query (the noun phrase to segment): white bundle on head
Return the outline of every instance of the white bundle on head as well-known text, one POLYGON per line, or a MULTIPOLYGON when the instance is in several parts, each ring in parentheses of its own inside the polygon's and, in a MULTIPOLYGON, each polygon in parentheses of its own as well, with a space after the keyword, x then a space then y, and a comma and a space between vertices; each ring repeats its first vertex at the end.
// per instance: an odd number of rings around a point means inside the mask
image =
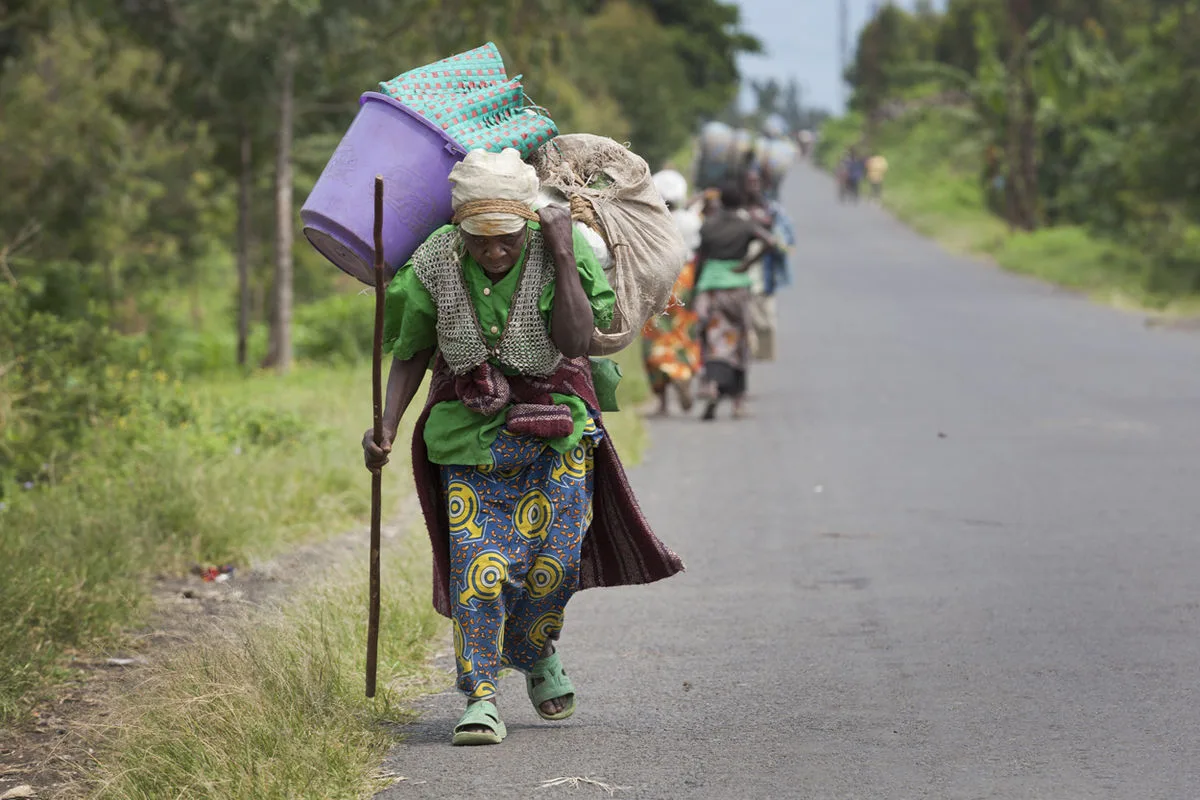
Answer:
POLYGON ((788 139, 774 139, 766 141, 760 160, 761 169, 769 180, 776 182, 782 179, 795 160, 798 154, 798 148, 788 139))
POLYGON ((454 166, 448 178, 452 184, 452 206, 464 232, 478 236, 494 236, 511 234, 521 230, 533 214, 532 208, 538 198, 539 182, 536 171, 522 160, 517 150, 508 147, 499 154, 477 149, 470 151, 462 162, 454 166), (501 201, 511 205, 511 210, 501 210, 474 212, 471 207, 486 201, 501 201))
POLYGON ((708 158, 723 158, 734 141, 734 130, 722 122, 713 121, 705 124, 700 133, 700 144, 703 155, 708 158))
POLYGON ((693 252, 699 249, 701 242, 701 230, 703 223, 701 216, 696 211, 686 208, 677 208, 671 212, 673 220, 687 248, 693 252))
POLYGON ((733 143, 736 155, 743 156, 753 151, 755 144, 755 136, 751 131, 744 129, 735 130, 733 143))
POLYGON ((688 191, 688 186, 686 178, 676 170, 663 170, 654 174, 652 178, 655 187, 664 200, 669 206, 680 207, 686 203, 688 191))

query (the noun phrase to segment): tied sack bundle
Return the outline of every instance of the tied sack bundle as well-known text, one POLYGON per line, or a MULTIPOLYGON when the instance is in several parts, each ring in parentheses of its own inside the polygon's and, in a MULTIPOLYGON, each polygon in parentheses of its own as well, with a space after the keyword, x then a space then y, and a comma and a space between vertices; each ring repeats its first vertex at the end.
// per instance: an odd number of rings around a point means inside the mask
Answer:
POLYGON ((650 318, 663 312, 670 300, 672 288, 687 259, 687 249, 668 210, 653 183, 649 167, 643 159, 614 140, 590 134, 560 135, 539 149, 529 161, 537 171, 543 189, 566 198, 574 219, 592 227, 603 239, 612 259, 612 268, 605 271, 617 299, 612 325, 608 329, 594 329, 590 353, 597 356, 614 354, 632 343, 650 318))

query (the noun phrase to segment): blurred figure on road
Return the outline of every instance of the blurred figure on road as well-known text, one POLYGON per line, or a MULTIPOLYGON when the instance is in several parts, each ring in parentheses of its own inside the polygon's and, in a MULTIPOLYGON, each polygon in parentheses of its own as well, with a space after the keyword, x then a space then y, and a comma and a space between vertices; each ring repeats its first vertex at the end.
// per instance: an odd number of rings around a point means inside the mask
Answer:
POLYGON ((800 148, 802 157, 806 159, 809 158, 815 141, 815 136, 811 130, 804 129, 799 132, 797 136, 798 143, 800 148))
POLYGON ((701 243, 702 218, 698 212, 687 206, 688 188, 686 179, 678 172, 665 170, 654 175, 653 182, 669 208, 689 252, 689 257, 673 288, 671 300, 665 312, 650 319, 642 331, 643 357, 650 385, 659 402, 658 415, 669 414, 669 393, 673 389, 684 412, 690 411, 693 405, 692 382, 699 369, 700 347, 695 338, 696 314, 688 308, 694 285, 695 254, 701 243))
POLYGON ((721 192, 722 210, 705 220, 701 233, 701 244, 696 260, 696 297, 694 309, 699 319, 703 368, 703 389, 707 403, 703 419, 714 420, 721 399, 732 399, 734 418, 744 417, 747 374, 751 359, 751 309, 753 280, 748 271, 767 253, 780 249, 771 232, 747 215, 741 185, 729 184, 721 192))
POLYGON ((872 200, 877 204, 881 202, 884 180, 889 167, 888 161, 882 154, 876 153, 867 160, 865 166, 867 179, 870 185, 872 200))
POLYGON ((746 210, 753 222, 773 234, 780 247, 766 254, 749 272, 752 281, 751 322, 751 348, 755 360, 771 361, 775 359, 778 324, 775 291, 790 284, 788 249, 794 245, 794 228, 784 208, 778 201, 768 198, 764 191, 760 175, 754 170, 745 173, 743 187, 746 210))
POLYGON ((856 148, 851 148, 848 153, 847 158, 846 183, 846 197, 850 202, 857 203, 860 196, 860 188, 865 172, 865 163, 856 148))
POLYGON ((848 150, 839 161, 836 166, 834 172, 835 181, 837 189, 839 202, 844 203, 848 201, 849 195, 850 157, 848 150))

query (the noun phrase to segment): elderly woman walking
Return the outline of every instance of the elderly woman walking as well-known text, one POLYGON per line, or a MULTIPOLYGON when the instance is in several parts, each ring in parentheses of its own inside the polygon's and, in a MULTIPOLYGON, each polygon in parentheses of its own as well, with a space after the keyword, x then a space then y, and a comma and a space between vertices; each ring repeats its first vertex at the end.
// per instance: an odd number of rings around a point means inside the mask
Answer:
POLYGON ((551 205, 535 213, 539 186, 536 173, 513 149, 498 153, 472 151, 450 174, 456 223, 437 230, 395 276, 386 293, 385 348, 395 357, 388 382, 383 446, 375 446, 370 430, 362 439, 367 467, 375 471, 386 463, 400 420, 416 394, 428 365, 433 371, 428 400, 414 430, 413 461, 416 484, 434 553, 434 607, 452 620, 458 687, 469 703, 452 736, 455 745, 495 744, 504 740, 507 732, 496 705, 499 670, 509 666, 525 674, 528 697, 543 720, 564 720, 576 710, 576 691, 553 645, 562 631, 566 604, 577 589, 652 582, 681 571, 679 558, 655 538, 635 501, 617 454, 602 425, 600 397, 613 397, 612 371, 592 370, 587 354, 593 329, 610 324, 616 298, 593 251, 564 209, 551 205))

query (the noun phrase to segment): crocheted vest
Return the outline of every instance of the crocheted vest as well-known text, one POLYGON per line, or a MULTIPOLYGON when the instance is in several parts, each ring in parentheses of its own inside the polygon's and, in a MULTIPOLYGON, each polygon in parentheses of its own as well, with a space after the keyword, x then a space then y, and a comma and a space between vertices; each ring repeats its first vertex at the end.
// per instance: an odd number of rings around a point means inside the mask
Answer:
POLYGON ((539 306, 540 294, 555 278, 553 261, 546 250, 542 233, 531 229, 528 233, 524 265, 512 298, 504 331, 494 348, 489 348, 461 271, 461 241, 457 229, 430 237, 413 255, 412 264, 416 275, 431 296, 437 308, 437 331, 439 351, 454 374, 461 375, 470 372, 488 360, 493 360, 501 366, 523 375, 545 377, 555 373, 564 357, 551 339, 539 306))

